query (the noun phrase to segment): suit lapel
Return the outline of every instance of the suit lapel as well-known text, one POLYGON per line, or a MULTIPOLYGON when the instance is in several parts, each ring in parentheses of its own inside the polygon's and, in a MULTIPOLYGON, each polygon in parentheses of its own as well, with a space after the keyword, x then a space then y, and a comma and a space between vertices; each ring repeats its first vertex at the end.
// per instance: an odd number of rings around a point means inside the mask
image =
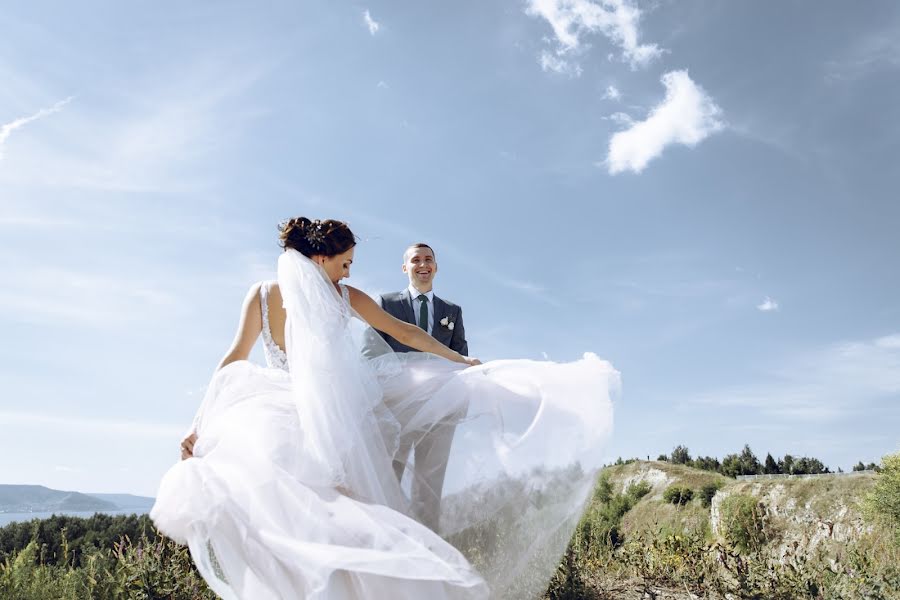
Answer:
POLYGON ((415 325, 416 323, 417 325, 413 309, 412 300, 408 289, 401 293, 401 304, 404 308, 404 317, 406 322, 415 325))
POLYGON ((449 330, 442 325, 441 320, 446 316, 446 304, 438 297, 434 294, 433 298, 434 308, 434 322, 431 336, 443 343, 444 333, 449 330))

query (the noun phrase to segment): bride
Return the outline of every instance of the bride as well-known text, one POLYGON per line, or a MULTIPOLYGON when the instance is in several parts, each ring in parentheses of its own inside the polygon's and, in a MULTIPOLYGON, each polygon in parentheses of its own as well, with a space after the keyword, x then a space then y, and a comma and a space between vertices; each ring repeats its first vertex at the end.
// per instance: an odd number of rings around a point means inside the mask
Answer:
POLYGON ((539 598, 546 588, 592 488, 612 422, 611 395, 618 390, 618 372, 592 354, 569 364, 520 360, 494 361, 482 365, 443 346, 421 329, 392 318, 364 293, 341 283, 352 265, 356 240, 345 223, 297 218, 282 224, 278 282, 257 284, 247 296, 236 341, 215 373, 182 448, 182 459, 164 475, 151 516, 160 531, 188 547, 200 572, 214 591, 225 599, 304 598, 539 598), (423 443, 451 431, 420 464, 394 464, 400 443, 423 443), (372 327, 422 352, 395 355, 372 327), (246 361, 258 335, 263 336, 267 369, 246 361))

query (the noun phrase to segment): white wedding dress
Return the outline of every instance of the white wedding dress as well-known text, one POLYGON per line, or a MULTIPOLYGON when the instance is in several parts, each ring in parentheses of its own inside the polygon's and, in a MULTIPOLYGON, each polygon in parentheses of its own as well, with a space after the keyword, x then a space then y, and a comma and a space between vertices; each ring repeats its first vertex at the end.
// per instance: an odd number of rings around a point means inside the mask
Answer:
POLYGON ((263 289, 263 337, 268 369, 240 360, 216 372, 193 424, 198 436, 193 458, 175 464, 163 477, 151 517, 161 532, 188 546, 199 570, 215 593, 227 599, 388 599, 539 598, 547 587, 593 487, 612 424, 612 397, 619 390, 618 372, 592 354, 570 364, 521 360, 496 361, 470 368, 424 353, 395 354, 353 311, 317 264, 290 249, 279 258, 278 279, 287 314, 285 353, 272 341, 263 289))

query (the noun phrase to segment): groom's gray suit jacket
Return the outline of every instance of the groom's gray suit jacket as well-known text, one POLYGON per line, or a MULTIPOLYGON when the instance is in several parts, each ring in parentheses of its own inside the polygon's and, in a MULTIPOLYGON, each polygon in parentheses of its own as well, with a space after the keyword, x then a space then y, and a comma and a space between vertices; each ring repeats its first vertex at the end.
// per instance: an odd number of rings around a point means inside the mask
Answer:
MULTIPOLYGON (((433 295, 434 322, 431 335, 439 342, 464 356, 468 356, 468 349, 462 315, 461 308, 457 305, 433 295), (446 317, 448 325, 441 323, 446 317), (451 322, 453 329, 448 326, 451 322)), ((408 289, 400 292, 390 293, 381 295, 381 304, 384 310, 396 318, 411 324, 417 324, 413 309, 413 303, 408 289)), ((380 333, 395 352, 406 352, 415 351, 414 349, 402 344, 388 334, 380 333)))

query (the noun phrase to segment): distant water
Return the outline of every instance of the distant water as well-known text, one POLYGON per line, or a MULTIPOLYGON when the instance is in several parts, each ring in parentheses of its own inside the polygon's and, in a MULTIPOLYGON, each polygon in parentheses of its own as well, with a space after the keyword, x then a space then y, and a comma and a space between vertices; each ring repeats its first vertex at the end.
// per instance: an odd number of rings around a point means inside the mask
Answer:
POLYGON ((14 513, 0 513, 0 528, 10 523, 16 522, 29 521, 35 519, 45 519, 50 517, 55 514, 88 518, 99 512, 111 515, 146 514, 150 510, 139 508, 132 508, 128 509, 124 509, 105 511, 66 511, 44 512, 14 513))

